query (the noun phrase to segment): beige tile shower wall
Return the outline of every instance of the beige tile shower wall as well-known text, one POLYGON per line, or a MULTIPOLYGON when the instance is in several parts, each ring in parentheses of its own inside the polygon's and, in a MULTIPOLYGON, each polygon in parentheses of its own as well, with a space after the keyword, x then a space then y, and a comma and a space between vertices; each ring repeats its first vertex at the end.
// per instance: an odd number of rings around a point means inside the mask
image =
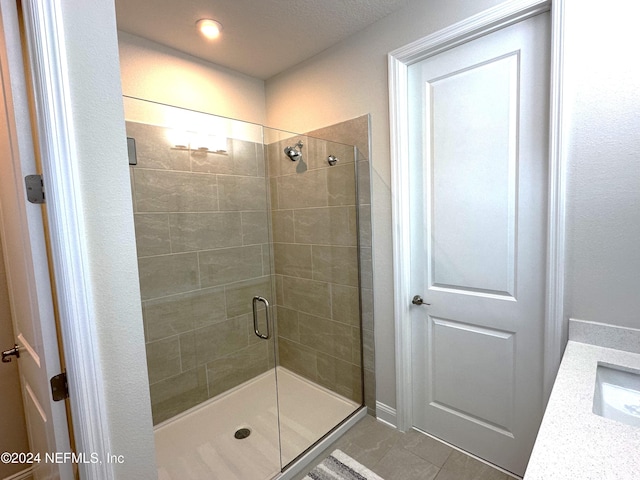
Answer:
POLYGON ((357 149, 357 159, 358 167, 357 172, 360 250, 360 265, 361 283, 360 287, 362 302, 362 335, 365 403, 370 413, 375 416, 376 397, 375 392, 375 357, 373 303, 372 221, 371 214, 371 185, 369 151, 369 143, 370 119, 368 114, 353 119, 310 132, 309 135, 319 138, 328 139, 332 141, 355 145, 357 149))
POLYGON ((268 150, 274 249, 274 259, 277 291, 278 357, 281 365, 321 385, 358 402, 362 401, 362 376, 358 260, 356 184, 354 147, 303 136, 270 144, 268 150), (302 161, 292 162, 283 154, 284 147, 299 140, 304 144, 302 161), (339 158, 338 164, 332 167, 326 162, 329 154, 339 158))
POLYGON ((274 353, 268 342, 258 339, 253 332, 251 301, 255 294, 271 298, 271 268, 263 145, 232 139, 227 140, 228 155, 195 152, 172 149, 163 127, 128 122, 127 135, 136 139, 138 165, 131 168, 131 174, 149 379, 154 423, 159 423, 257 375, 274 366, 274 353))

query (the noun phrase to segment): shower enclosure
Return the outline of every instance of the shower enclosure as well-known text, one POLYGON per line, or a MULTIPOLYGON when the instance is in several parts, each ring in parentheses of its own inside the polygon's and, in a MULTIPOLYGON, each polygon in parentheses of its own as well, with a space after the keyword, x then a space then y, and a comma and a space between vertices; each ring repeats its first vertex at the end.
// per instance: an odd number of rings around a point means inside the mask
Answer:
POLYGON ((351 146, 130 98, 124 98, 130 149, 131 179, 147 357, 159 474, 159 479, 210 478, 256 480, 274 478, 305 451, 363 406, 362 338, 358 241, 357 151, 351 146))

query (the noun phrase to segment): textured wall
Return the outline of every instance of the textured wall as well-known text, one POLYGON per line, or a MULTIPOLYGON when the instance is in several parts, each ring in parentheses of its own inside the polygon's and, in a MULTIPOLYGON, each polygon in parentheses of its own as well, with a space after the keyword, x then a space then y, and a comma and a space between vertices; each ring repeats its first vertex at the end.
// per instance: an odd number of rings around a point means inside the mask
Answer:
POLYGON ((634 2, 615 0, 603 8, 595 2, 566 1, 565 61, 566 80, 564 88, 569 121, 568 134, 568 181, 566 290, 565 315, 570 317, 636 328, 640 328, 640 210, 640 140, 638 130, 640 123, 640 71, 637 60, 637 47, 640 43, 640 30, 636 27, 640 6, 634 2))
POLYGON ((154 424, 162 421, 258 375, 274 365, 272 342, 261 341, 253 334, 252 299, 255 294, 271 298, 271 268, 263 145, 235 139, 227 140, 227 155, 172 149, 165 128, 137 123, 127 122, 127 136, 135 138, 139 165, 131 167, 135 223, 149 377, 154 424))
POLYGON ((123 32, 118 32, 121 73, 123 94, 139 98, 260 124, 265 124, 266 120, 264 89, 263 81, 196 58, 148 40, 123 32))

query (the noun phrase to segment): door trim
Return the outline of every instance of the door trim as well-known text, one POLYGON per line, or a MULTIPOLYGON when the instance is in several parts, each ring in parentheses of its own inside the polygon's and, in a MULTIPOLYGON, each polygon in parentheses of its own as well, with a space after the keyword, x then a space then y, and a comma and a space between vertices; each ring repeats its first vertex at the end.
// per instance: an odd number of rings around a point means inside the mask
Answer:
MULTIPOLYGON (((76 168, 78 154, 74 147, 72 126, 69 122, 71 107, 69 80, 66 73, 64 39, 62 16, 58 2, 44 2, 29 0, 22 2, 26 36, 31 64, 37 125, 47 197, 47 209, 50 227, 55 281, 58 287, 61 328, 69 381, 71 411, 74 422, 76 445, 79 452, 95 452, 103 459, 110 451, 110 431, 107 411, 104 404, 103 377, 96 340, 97 334, 94 323, 90 320, 93 316, 88 269, 88 255, 81 227, 83 206, 77 192, 78 175, 76 168)), ((113 463, 105 462, 81 464, 82 477, 110 479, 115 478, 113 463)))
POLYGON ((407 431, 413 427, 411 372, 411 346, 410 299, 415 292, 410 292, 410 226, 411 222, 409 188, 410 177, 408 123, 408 66, 466 42, 550 10, 552 21, 549 141, 549 180, 547 234, 547 247, 543 392, 546 406, 562 355, 564 323, 563 314, 564 291, 566 178, 565 123, 563 112, 563 58, 564 0, 513 0, 487 10, 388 53, 388 72, 390 108, 391 180, 392 198, 394 282, 394 313, 395 333, 397 428, 401 431, 407 431))

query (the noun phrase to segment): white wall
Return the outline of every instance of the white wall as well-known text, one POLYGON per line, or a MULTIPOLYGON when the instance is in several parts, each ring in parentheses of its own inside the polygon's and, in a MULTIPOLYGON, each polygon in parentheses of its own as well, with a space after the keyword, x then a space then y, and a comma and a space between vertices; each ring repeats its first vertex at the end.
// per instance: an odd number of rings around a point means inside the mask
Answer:
POLYGON ((614 0, 607 2, 568 0, 566 6, 566 60, 567 78, 565 84, 571 124, 569 135, 568 227, 565 315, 570 317, 640 328, 640 63, 638 59, 640 32, 637 23, 640 13, 638 2, 627 0, 614 0))
POLYGON ((387 53, 397 48, 502 2, 495 0, 458 1, 438 0, 417 0, 348 39, 292 69, 267 81, 266 86, 268 126, 293 131, 308 131, 366 114, 371 113, 372 145, 371 158, 373 173, 372 207, 374 256, 374 291, 377 400, 395 409, 395 364, 393 306, 393 285, 391 209, 388 108, 387 53))
POLYGON ((123 32, 118 32, 123 95, 134 97, 264 125, 266 120, 264 81, 256 79, 196 58, 145 39, 123 32))
POLYGON ((133 219, 119 69, 114 5, 112 0, 99 2, 71 0, 61 0, 60 5, 63 23, 71 109, 70 113, 75 147, 77 152, 78 192, 84 202, 80 221, 87 252, 93 317, 85 320, 96 323, 97 341, 104 380, 104 402, 110 425, 111 454, 125 455, 125 463, 115 466, 116 479, 151 479, 157 477, 148 385, 134 234, 133 219))

